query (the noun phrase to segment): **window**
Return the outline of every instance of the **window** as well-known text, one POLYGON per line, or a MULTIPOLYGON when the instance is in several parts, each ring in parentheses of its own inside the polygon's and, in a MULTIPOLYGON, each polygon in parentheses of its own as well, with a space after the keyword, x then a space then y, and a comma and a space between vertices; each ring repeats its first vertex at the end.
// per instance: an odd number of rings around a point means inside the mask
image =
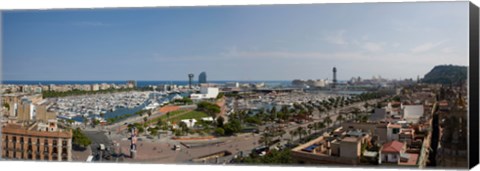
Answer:
POLYGON ((393 128, 392 133, 394 134, 398 134, 400 131, 400 129, 398 128, 393 128))

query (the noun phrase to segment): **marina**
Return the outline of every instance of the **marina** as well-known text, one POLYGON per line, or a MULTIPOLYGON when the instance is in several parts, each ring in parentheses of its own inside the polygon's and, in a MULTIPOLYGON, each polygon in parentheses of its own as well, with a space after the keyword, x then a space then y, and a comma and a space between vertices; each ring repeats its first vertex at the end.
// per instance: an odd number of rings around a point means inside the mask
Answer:
POLYGON ((58 98, 50 99, 53 103, 48 110, 52 112, 56 112, 59 119, 71 119, 78 122, 83 122, 85 118, 95 118, 101 121, 105 121, 106 119, 118 117, 128 114, 133 114, 141 110, 153 110, 161 106, 168 104, 171 100, 181 98, 189 95, 186 93, 180 94, 173 92, 138 92, 134 91, 132 92, 127 92, 106 94, 94 95, 73 96, 64 98, 58 98))

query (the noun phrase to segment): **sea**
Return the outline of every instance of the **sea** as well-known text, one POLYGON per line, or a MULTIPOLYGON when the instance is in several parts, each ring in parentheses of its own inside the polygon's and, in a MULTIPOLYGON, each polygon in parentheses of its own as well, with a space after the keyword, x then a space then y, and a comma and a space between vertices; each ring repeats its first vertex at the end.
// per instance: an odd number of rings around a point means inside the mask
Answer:
MULTIPOLYGON (((52 84, 56 85, 77 84, 100 84, 104 83, 111 84, 126 84, 128 81, 113 81, 109 80, 89 81, 54 81, 30 80, 26 81, 22 80, 21 81, 17 80, 4 80, 0 82, 3 84, 26 85, 48 85, 52 84)), ((265 83, 266 86, 274 88, 281 87, 288 87, 291 85, 291 81, 280 80, 280 81, 264 81, 260 80, 250 81, 223 80, 218 80, 214 81, 208 81, 208 83, 219 84, 224 84, 230 82, 237 82, 241 84, 248 83, 265 83)), ((184 85, 188 85, 190 81, 137 81, 137 87, 145 87, 151 85, 163 85, 167 84, 184 85)), ((197 82, 193 82, 193 84, 197 84, 197 82)))

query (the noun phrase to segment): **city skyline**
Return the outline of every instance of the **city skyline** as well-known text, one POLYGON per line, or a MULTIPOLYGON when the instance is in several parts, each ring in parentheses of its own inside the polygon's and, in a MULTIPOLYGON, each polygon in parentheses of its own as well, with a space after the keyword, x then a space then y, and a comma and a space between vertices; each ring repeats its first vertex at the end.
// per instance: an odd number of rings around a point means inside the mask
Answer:
POLYGON ((468 66, 468 11, 462 10, 469 4, 461 2, 449 3, 400 3, 289 5, 255 6, 184 7, 129 9, 60 10, 40 11, 2 11, 3 23, 3 80, 188 80, 188 73, 198 74, 204 70, 208 75, 208 80, 259 80, 332 79, 331 69, 336 66, 338 80, 347 80, 353 77, 369 78, 380 75, 385 78, 393 79, 422 77, 436 65, 450 64, 468 66))

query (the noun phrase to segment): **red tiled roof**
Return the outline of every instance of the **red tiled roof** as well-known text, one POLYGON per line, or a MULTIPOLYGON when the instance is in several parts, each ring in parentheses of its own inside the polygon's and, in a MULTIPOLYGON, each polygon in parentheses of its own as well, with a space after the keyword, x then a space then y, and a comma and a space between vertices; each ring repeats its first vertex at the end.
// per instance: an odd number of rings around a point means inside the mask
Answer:
POLYGON ((384 144, 381 152, 384 153, 399 153, 401 152, 404 145, 404 144, 398 141, 394 141, 384 144))

